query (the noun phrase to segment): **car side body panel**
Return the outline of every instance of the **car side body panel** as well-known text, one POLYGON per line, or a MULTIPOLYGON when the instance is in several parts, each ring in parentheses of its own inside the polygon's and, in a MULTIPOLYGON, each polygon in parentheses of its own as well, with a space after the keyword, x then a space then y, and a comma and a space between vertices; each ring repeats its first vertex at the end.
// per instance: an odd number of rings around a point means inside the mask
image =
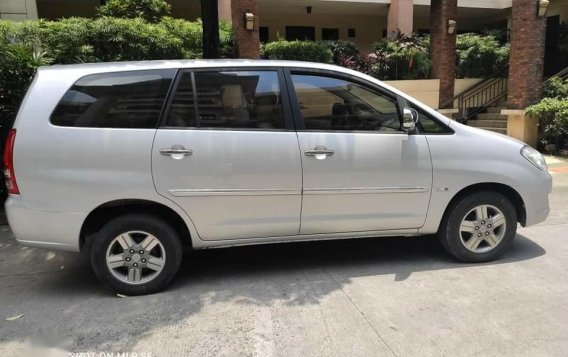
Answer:
POLYGON ((373 78, 354 71, 323 64, 281 61, 228 60, 214 61, 201 60, 197 61, 151 61, 55 66, 40 69, 22 104, 14 125, 17 132, 14 149, 14 168, 21 195, 11 195, 5 204, 8 218, 17 239, 28 245, 78 251, 81 228, 88 214, 105 203, 118 200, 135 199, 160 203, 174 210, 188 226, 194 249, 202 248, 306 240, 430 234, 436 232, 448 204, 457 193, 471 185, 481 183, 499 183, 515 189, 523 199, 527 215, 526 224, 530 225, 543 221, 548 213, 548 194, 551 188, 551 178, 548 172, 540 171, 521 156, 520 151, 524 144, 507 137, 465 126, 452 121, 401 92, 373 78), (151 169, 152 145, 157 129, 113 129, 57 127, 50 124, 49 116, 66 91, 80 78, 90 74, 137 70, 159 69, 240 67, 259 66, 284 68, 293 67, 336 71, 368 81, 418 105, 431 115, 447 123, 456 133, 451 135, 424 135, 432 160, 431 197, 424 225, 419 228, 397 229, 319 234, 291 235, 208 241, 201 239, 190 216, 174 201, 159 194, 155 187, 151 169))

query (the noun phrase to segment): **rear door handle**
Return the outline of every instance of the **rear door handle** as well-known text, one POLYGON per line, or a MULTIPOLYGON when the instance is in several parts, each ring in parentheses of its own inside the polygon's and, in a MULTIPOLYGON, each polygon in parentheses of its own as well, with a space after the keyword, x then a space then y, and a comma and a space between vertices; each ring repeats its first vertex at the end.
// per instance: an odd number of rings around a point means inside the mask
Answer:
POLYGON ((168 155, 175 159, 181 159, 186 156, 190 156, 193 154, 193 150, 187 149, 180 145, 175 145, 170 148, 166 148, 160 149, 160 154, 163 155, 168 155))
POLYGON ((309 150, 305 150, 304 153, 307 156, 314 157, 319 160, 323 160, 324 159, 328 156, 333 156, 334 152, 333 150, 329 149, 324 146, 317 146, 313 149, 309 150))

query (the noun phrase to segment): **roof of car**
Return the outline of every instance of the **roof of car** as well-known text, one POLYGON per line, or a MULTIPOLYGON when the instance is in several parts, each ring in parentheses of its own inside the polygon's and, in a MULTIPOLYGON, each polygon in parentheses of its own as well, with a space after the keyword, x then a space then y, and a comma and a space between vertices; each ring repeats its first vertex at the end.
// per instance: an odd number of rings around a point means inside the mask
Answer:
POLYGON ((214 67, 218 68, 227 67, 295 67, 319 69, 342 70, 349 71, 344 68, 332 65, 312 62, 292 61, 270 60, 236 59, 212 59, 208 60, 200 59, 195 60, 161 60, 139 61, 108 62, 61 65, 56 65, 41 67, 41 71, 50 70, 72 70, 79 71, 83 70, 88 72, 95 71, 139 70, 148 69, 190 68, 201 68, 214 67))

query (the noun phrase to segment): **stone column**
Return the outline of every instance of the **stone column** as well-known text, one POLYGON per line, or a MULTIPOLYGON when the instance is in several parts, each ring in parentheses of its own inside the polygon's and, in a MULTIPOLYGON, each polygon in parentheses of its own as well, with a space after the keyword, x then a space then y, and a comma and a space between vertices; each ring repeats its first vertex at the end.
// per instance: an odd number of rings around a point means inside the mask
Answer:
POLYGON ((526 107, 539 101, 542 94, 542 89, 546 24, 547 16, 539 17, 537 11, 536 0, 514 0, 512 4, 511 37, 511 43, 509 67, 508 98, 508 107, 511 109, 525 109, 526 107))
POLYGON ((218 0, 218 8, 219 20, 222 21, 230 23, 232 22, 231 7, 231 0, 218 0))
POLYGON ((391 0, 388 10, 387 29, 387 36, 392 36, 392 34, 400 30, 403 34, 411 34, 413 31, 413 0, 391 0))
POLYGON ((0 0, 0 19, 5 20, 12 20, 19 21, 30 20, 34 20, 38 19, 36 0, 0 0))
POLYGON ((259 23, 259 7, 258 0, 230 0, 232 26, 234 34, 235 55, 239 58, 243 58, 256 59, 260 57, 259 23), (247 30, 245 15, 247 13, 252 13, 254 16, 254 25, 253 30, 247 30))
MULTIPOLYGON (((444 108, 444 104, 452 99, 454 95, 455 69, 456 55, 456 31, 450 34, 448 32, 448 24, 450 20, 456 21, 457 15, 457 0, 431 0, 431 44, 430 48, 432 63, 432 69, 431 71, 432 77, 440 80, 440 108, 444 108)), ((445 107, 452 106, 452 103, 445 105, 445 107)))

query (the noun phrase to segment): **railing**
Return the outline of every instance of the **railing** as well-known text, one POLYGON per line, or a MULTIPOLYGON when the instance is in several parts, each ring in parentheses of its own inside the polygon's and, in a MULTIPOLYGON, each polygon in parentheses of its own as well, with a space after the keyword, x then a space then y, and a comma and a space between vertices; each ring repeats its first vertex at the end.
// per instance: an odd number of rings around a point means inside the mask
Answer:
POLYGON ((496 103, 507 96, 507 86, 508 82, 507 78, 488 78, 476 84, 444 103, 442 103, 442 108, 449 106, 454 106, 454 103, 457 102, 458 116, 457 120, 461 122, 466 122, 477 114, 483 111, 488 107, 496 103))
MULTIPOLYGON (((506 72, 506 68, 499 73, 498 78, 488 78, 470 87, 461 93, 455 96, 442 104, 441 108, 452 107, 457 107, 458 111, 458 115, 457 120, 464 123, 485 110, 490 106, 498 102, 507 96, 508 84, 508 79, 505 78, 506 72)), ((543 82, 547 82, 552 78, 557 77, 563 80, 568 79, 568 67, 543 82)))
POLYGON ((568 67, 567 67, 562 70, 554 75, 550 77, 544 82, 545 84, 553 78, 557 77, 561 79, 561 80, 565 80, 568 79, 568 67))

